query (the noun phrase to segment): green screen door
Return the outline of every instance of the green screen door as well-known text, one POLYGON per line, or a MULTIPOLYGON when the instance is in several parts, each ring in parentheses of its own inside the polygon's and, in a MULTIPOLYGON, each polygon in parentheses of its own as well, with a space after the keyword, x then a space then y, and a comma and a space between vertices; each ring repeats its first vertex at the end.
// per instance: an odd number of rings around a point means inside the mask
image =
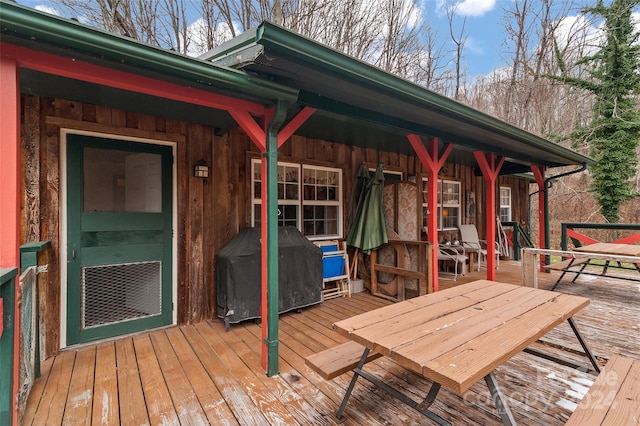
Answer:
POLYGON ((68 134, 67 144, 67 344, 74 345, 172 324, 172 147, 68 134))

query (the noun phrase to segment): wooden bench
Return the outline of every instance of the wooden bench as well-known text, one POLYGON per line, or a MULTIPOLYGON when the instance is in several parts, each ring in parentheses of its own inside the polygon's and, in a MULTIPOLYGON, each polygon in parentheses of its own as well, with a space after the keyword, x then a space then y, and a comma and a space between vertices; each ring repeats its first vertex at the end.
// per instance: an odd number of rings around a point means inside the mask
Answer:
POLYGON ((574 273, 575 275, 571 282, 575 282, 575 281, 585 268, 588 264, 590 260, 589 258, 571 258, 566 260, 549 264, 544 266, 545 269, 550 270, 562 271, 562 274, 558 278, 550 290, 554 290, 564 277, 566 273, 574 273), (573 268, 575 266, 580 266, 582 267, 578 270, 569 269, 569 267, 573 268))
MULTIPOLYGON (((330 380, 357 367, 362 357, 365 347, 356 342, 350 341, 309 356, 305 360, 307 366, 327 380, 330 380)), ((370 352, 366 360, 367 363, 376 359, 383 355, 375 352, 370 352)))
POLYGON ((549 270, 566 271, 568 266, 571 265, 571 267, 575 266, 579 266, 589 262, 589 258, 573 258, 562 261, 553 263, 548 265, 544 265, 544 268, 549 270))
POLYGON ((637 425, 640 421, 640 361, 624 357, 616 354, 608 362, 592 386, 565 425, 601 425, 605 424, 620 425, 637 425))

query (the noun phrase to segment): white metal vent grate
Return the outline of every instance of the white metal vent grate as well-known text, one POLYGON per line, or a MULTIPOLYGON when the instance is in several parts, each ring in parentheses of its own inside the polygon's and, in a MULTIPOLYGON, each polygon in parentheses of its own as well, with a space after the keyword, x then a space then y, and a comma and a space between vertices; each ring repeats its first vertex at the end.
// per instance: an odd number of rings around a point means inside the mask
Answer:
POLYGON ((86 267, 82 268, 81 325, 83 329, 117 323, 130 320, 149 317, 161 314, 161 261, 145 262, 86 267))

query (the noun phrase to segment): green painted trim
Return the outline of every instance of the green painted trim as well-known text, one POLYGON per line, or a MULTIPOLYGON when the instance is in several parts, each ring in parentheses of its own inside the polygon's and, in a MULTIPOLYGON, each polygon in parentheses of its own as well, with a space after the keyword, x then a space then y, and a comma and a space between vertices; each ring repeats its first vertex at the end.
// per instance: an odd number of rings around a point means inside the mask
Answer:
POLYGON ((20 246, 20 251, 23 252, 38 252, 42 251, 50 245, 50 240, 45 240, 47 241, 40 241, 28 243, 24 244, 20 246))
POLYGON ((73 134, 67 137, 67 202, 68 220, 67 233, 68 239, 67 250, 68 284, 67 305, 67 344, 84 343, 171 324, 173 316, 172 269, 173 248, 171 238, 172 231, 173 189, 172 185, 173 171, 172 163, 173 153, 171 146, 145 144, 115 139, 108 139, 73 134), (162 166, 162 213, 90 212, 83 212, 83 151, 85 147, 97 147, 123 151, 153 153, 161 156, 162 166), (80 278, 82 267, 129 263, 148 261, 161 261, 160 313, 152 316, 81 329, 81 307, 80 278), (72 260, 72 251, 76 252, 76 258, 72 260))
POLYGON ((279 98, 294 102, 297 98, 297 90, 255 77, 246 73, 228 68, 219 67, 200 59, 187 56, 129 38, 111 33, 70 20, 28 8, 6 0, 0 0, 0 29, 4 36, 11 35, 25 40, 25 45, 40 50, 61 53, 56 48, 66 49, 66 56, 76 57, 81 53, 110 62, 119 68, 123 65, 129 65, 151 72, 155 76, 178 78, 188 81, 192 87, 210 90, 217 88, 232 92, 244 98, 252 99, 258 102, 272 103, 279 98))
POLYGON ((15 307, 15 299, 16 277, 18 273, 18 268, 0 268, 0 295, 3 305, 3 331, 0 337, 0 379, 0 424, 5 425, 10 425, 11 423, 13 408, 13 402, 12 393, 14 377, 13 378, 14 358, 14 329, 15 307))
POLYGON ((17 276, 18 272, 18 268, 0 268, 0 286, 1 286, 7 283, 12 279, 17 276))
POLYGON ((38 266, 38 253, 39 253, 47 248, 51 245, 50 241, 46 241, 41 241, 29 243, 20 246, 21 262, 21 270, 23 271, 32 266, 38 266))
POLYGON ((267 307, 268 325, 268 332, 266 344, 268 349, 267 364, 267 376, 273 376, 278 374, 278 364, 279 360, 278 349, 279 340, 278 333, 279 293, 279 274, 278 267, 279 261, 278 238, 278 199, 277 195, 278 149, 278 131, 286 116, 286 107, 280 99, 276 104, 274 115, 268 126, 266 136, 266 151, 264 155, 267 159, 267 255, 268 303, 267 307))
POLYGON ((83 212, 81 220, 81 232, 104 231, 115 231, 120 229, 126 223, 131 225, 131 231, 144 231, 162 229, 164 218, 162 213, 131 213, 109 212, 83 212))
POLYGON ((163 261, 163 244, 124 244, 122 245, 115 245, 104 247, 83 247, 80 262, 80 267, 89 266, 111 265, 123 263, 123 259, 127 259, 124 263, 139 262, 163 261))
POLYGON ((640 230, 640 224, 628 223, 576 223, 568 222, 566 223, 562 223, 562 226, 566 228, 577 229, 579 228, 584 229, 596 229, 619 230, 640 230))

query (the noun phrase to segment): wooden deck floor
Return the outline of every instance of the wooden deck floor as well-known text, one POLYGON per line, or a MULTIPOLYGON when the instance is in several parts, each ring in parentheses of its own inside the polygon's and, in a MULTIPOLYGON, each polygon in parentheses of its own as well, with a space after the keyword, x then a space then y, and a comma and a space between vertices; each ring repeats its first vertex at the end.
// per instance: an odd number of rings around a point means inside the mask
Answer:
MULTIPOLYGON (((282 315, 280 321, 280 375, 268 378, 260 366, 260 326, 252 322, 235 325, 226 333, 222 321, 214 320, 188 326, 174 327, 62 352, 42 364, 42 377, 34 384, 22 422, 26 425, 63 424, 185 425, 228 424, 257 425, 321 424, 369 425, 432 424, 429 419, 401 404, 367 382, 358 382, 341 422, 334 417, 350 379, 351 372, 327 382, 305 366, 306 356, 345 340, 331 329, 332 322, 391 303, 361 292, 350 298, 333 299, 300 312, 282 315)), ((562 425, 593 382, 593 376, 523 353, 498 368, 496 375, 504 393, 508 396, 516 422, 527 425, 562 425)), ((640 348, 637 340, 640 324, 640 286, 636 283, 614 280, 594 279, 560 286, 558 290, 589 296, 593 302, 576 317, 576 321, 596 354, 605 358, 615 351, 640 360, 640 348)), ((485 384, 481 381, 462 398, 442 389, 431 409, 455 425, 501 424, 485 384)), ((381 358, 368 365, 369 371, 415 399, 425 398, 430 385, 428 381, 400 367, 389 359, 381 358)), ((568 326, 563 323, 539 346, 585 363, 585 359, 556 346, 579 347, 568 326)), ((519 267, 513 262, 501 262, 497 281, 520 282, 519 267)), ((456 282, 442 281, 441 288, 484 277, 482 272, 469 274, 456 282)), ((540 287, 550 286, 556 276, 543 274, 540 287)))

